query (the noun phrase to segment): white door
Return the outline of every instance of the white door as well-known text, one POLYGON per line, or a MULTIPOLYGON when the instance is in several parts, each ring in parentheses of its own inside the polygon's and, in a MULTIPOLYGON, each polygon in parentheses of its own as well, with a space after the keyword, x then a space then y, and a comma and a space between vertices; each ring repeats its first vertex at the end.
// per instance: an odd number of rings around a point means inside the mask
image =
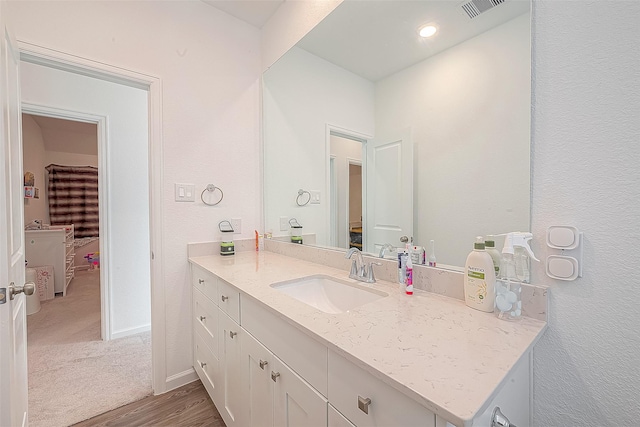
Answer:
POLYGON ((11 300, 8 289, 11 283, 21 287, 25 281, 24 250, 23 186, 22 167, 21 128, 18 66, 19 58, 16 44, 7 28, 4 6, 4 2, 0 2, 0 28, 2 32, 0 59, 0 98, 2 105, 0 124, 0 293, 4 295, 4 303, 0 304, 0 426, 23 426, 27 424, 27 370, 26 347, 26 303, 24 294, 17 295, 11 300))
POLYGON ((299 426, 312 427, 327 427, 327 400, 279 359, 274 358, 271 374, 274 388, 273 394, 274 398, 274 426, 295 427, 299 426))
POLYGON ((241 370, 247 376, 242 382, 247 388, 245 409, 246 425, 252 427, 266 427, 273 426, 273 383, 270 376, 274 358, 272 353, 268 350, 248 333, 243 335, 242 345, 243 360, 241 370))
POLYGON ((366 252, 377 253, 385 243, 389 243, 395 247, 401 246, 400 237, 405 236, 411 237, 413 232, 413 147, 410 128, 394 135, 378 137, 372 140, 368 140, 365 145, 366 154, 365 171, 366 179, 364 183, 363 193, 365 197, 366 209, 363 216, 364 224, 363 247, 366 252))
POLYGON ((222 385, 218 388, 219 394, 214 401, 223 405, 216 405, 227 427, 242 426, 244 423, 242 418, 244 407, 243 387, 241 382, 242 374, 241 370, 243 367, 242 363, 241 342, 243 331, 238 324, 222 311, 219 311, 220 342, 219 346, 220 358, 220 368, 222 385))

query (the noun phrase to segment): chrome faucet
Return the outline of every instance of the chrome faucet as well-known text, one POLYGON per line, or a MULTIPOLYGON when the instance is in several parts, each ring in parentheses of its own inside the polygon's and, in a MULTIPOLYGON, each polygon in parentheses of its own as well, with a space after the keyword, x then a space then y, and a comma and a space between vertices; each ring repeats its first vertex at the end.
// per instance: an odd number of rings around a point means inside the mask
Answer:
POLYGON ((356 253, 356 259, 354 259, 352 263, 350 272, 349 277, 356 280, 368 283, 376 283, 374 272, 374 265, 383 265, 378 262, 372 262, 367 266, 364 262, 362 254, 360 250, 356 248, 350 248, 346 254, 345 258, 350 259, 356 253))
POLYGON ((396 250, 395 249, 391 244, 387 243, 385 243, 382 247, 379 253, 379 258, 384 258, 384 255, 387 250, 392 251, 396 250))

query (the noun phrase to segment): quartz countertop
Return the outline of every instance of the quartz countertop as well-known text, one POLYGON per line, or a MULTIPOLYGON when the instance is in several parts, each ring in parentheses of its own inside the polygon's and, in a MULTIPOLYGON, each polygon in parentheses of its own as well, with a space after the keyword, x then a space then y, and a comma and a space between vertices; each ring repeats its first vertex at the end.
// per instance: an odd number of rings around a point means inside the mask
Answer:
POLYGON ((314 263, 269 252, 247 251, 224 257, 218 255, 191 257, 190 262, 209 271, 238 288, 242 293, 260 302, 274 313, 302 331, 442 417, 457 425, 468 425, 474 417, 482 413, 505 381, 508 373, 521 358, 525 357, 546 329, 546 322, 524 317, 516 322, 501 321, 495 315, 468 308, 463 301, 416 289, 412 296, 404 295, 399 284, 381 281, 371 285, 349 279, 348 272, 322 265, 322 258, 314 263), (386 292, 388 296, 343 313, 327 314, 270 287, 274 283, 317 274, 324 274, 386 292))

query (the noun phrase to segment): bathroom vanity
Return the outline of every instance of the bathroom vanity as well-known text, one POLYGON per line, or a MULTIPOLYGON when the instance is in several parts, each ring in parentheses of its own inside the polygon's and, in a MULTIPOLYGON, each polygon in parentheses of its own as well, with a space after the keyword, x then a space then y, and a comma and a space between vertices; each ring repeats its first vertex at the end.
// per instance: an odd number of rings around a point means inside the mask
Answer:
POLYGON ((190 258, 193 299, 193 319, 194 367, 228 427, 237 426, 422 426, 437 427, 490 426, 493 409, 498 405, 512 423, 521 427, 530 425, 531 393, 531 353, 534 345, 546 328, 546 322, 528 318, 513 323, 499 320, 494 315, 470 309, 462 301, 417 289, 413 296, 404 295, 397 284, 380 280, 372 285, 348 279, 348 271, 268 252, 246 251, 232 257, 194 256, 190 258), (374 292, 380 296, 369 302, 332 313, 311 306, 278 289, 277 284, 317 275, 344 282, 346 286, 374 292))

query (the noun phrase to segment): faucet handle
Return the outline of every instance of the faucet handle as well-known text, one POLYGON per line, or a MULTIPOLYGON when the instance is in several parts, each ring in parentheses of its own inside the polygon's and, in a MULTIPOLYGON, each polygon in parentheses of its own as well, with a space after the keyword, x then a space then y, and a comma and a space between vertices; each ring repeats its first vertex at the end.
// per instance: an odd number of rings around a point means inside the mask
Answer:
POLYGON ((367 278, 366 282, 369 283, 374 283, 376 282, 374 272, 374 265, 380 266, 383 264, 379 262, 371 262, 369 265, 366 276, 367 278))
POLYGON ((355 258, 352 262, 350 272, 349 277, 354 278, 358 277, 358 275, 359 273, 356 259, 355 258))

